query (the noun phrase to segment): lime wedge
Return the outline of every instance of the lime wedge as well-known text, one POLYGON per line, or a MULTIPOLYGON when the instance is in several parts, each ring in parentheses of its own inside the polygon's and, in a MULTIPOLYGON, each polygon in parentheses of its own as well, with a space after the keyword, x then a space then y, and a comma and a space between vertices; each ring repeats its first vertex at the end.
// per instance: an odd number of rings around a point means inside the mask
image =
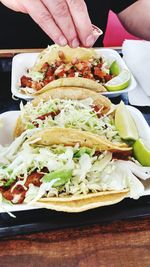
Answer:
POLYGON ((116 62, 118 61, 113 61, 111 65, 110 66, 110 74, 115 75, 115 76, 119 75, 120 71, 120 68, 118 63, 116 62))
POLYGON ((115 91, 122 90, 129 86, 129 85, 131 81, 131 75, 129 71, 127 70, 122 70, 119 75, 113 78, 105 84, 106 89, 109 91, 115 91))
POLYGON ((146 166, 150 166, 150 149, 146 147, 142 140, 140 139, 136 140, 136 141, 133 146, 133 150, 134 156, 141 164, 141 165, 146 166))
POLYGON ((116 110, 115 115, 115 124, 117 129, 118 129, 120 137, 123 139, 128 140, 137 140, 138 138, 138 131, 134 121, 130 113, 124 103, 121 101, 116 110))

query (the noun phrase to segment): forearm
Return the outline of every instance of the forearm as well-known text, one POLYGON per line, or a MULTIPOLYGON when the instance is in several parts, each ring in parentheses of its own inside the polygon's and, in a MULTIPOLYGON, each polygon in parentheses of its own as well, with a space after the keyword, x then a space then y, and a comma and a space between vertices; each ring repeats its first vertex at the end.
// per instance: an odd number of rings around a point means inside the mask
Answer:
POLYGON ((150 40, 150 0, 138 0, 137 2, 118 14, 118 16, 120 20, 124 26, 128 31, 136 36, 146 40, 150 40))

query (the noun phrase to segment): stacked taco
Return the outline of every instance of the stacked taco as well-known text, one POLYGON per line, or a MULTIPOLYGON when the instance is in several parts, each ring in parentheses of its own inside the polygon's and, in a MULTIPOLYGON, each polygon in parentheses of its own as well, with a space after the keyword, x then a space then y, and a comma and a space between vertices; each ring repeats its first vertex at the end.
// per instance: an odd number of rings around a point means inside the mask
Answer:
POLYGON ((115 76, 110 70, 110 64, 103 57, 98 55, 94 49, 82 48, 81 47, 75 48, 70 48, 69 46, 61 47, 57 45, 52 45, 42 51, 39 55, 34 65, 31 69, 27 70, 26 74, 22 76, 19 82, 19 90, 23 93, 31 95, 35 95, 50 89, 60 87, 77 87, 89 89, 93 91, 99 92, 103 92, 107 91, 104 85, 115 76))

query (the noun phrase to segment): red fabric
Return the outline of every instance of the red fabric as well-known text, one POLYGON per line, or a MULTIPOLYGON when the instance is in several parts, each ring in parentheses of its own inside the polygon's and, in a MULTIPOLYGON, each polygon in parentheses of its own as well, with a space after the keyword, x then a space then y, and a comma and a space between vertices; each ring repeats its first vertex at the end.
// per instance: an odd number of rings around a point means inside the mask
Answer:
POLYGON ((139 39, 127 32, 121 24, 119 20, 115 14, 111 11, 110 10, 108 21, 107 27, 104 39, 104 45, 105 47, 114 46, 121 46, 124 40, 127 39, 139 39))

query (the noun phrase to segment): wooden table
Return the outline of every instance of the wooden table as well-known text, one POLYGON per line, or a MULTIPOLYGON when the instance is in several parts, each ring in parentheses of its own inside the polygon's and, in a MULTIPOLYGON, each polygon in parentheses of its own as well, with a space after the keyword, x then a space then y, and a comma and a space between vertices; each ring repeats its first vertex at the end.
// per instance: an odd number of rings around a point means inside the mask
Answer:
POLYGON ((14 267, 48 267, 104 267, 135 267, 150 267, 150 218, 146 217, 140 220, 118 221, 110 223, 106 223, 101 225, 94 225, 89 227, 79 228, 74 228, 26 235, 4 238, 0 240, 0 266, 5 267, 9 266, 14 267))
MULTIPOLYGON (((0 239, 0 267, 41 267, 102 267, 135 267, 150 267, 150 217, 143 217, 145 218, 138 219, 97 224, 96 225, 55 230, 33 234, 6 237, 0 239)), ((29 51, 25 50, 0 50, 0 58, 13 57, 14 54, 22 52, 38 52, 34 50, 29 51)), ((7 103, 6 99, 1 99, 1 103, 7 103)), ((10 95, 8 95, 8 96, 10 100, 10 95)))

